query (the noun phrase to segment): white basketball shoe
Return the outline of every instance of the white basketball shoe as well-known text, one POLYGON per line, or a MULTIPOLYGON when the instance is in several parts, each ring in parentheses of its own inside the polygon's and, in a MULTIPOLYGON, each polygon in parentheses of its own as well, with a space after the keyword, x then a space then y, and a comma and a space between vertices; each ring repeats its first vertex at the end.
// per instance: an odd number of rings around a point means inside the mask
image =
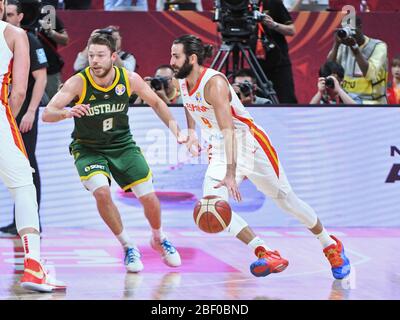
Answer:
POLYGON ((155 251, 159 252, 161 256, 164 263, 168 266, 173 267, 177 267, 181 265, 181 259, 179 253, 176 248, 172 245, 172 243, 167 240, 167 238, 162 239, 164 240, 155 239, 153 236, 151 239, 151 246, 155 251))

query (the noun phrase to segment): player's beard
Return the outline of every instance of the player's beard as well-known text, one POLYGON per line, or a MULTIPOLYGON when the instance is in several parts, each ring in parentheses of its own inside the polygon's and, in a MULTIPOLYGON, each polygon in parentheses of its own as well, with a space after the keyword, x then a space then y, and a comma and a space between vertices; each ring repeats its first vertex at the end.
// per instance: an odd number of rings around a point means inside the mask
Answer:
POLYGON ((95 76, 99 78, 103 78, 107 76, 112 69, 113 66, 112 61, 109 65, 105 66, 101 66, 101 68, 105 71, 101 73, 97 73, 93 70, 93 66, 92 68, 92 71, 95 76))
POLYGON ((193 69, 193 65, 189 63, 189 59, 187 57, 185 61, 185 62, 182 66, 182 67, 178 69, 175 73, 175 77, 178 79, 183 79, 187 78, 192 71, 193 69))

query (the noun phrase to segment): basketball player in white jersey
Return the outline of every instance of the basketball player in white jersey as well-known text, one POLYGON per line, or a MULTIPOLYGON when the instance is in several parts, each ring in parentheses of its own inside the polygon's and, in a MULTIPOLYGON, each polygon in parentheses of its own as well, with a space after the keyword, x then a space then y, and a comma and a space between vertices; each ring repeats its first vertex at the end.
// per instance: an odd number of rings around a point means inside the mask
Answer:
MULTIPOLYGON (((28 289, 41 292, 50 292, 56 289, 66 289, 64 284, 50 277, 40 261, 40 242, 38 212, 38 207, 36 199, 36 190, 33 184, 32 170, 29 163, 21 136, 14 118, 16 117, 25 98, 27 87, 30 63, 29 56, 29 43, 25 31, 0 20, 0 84, 1 88, 0 99, 0 179, 5 183, 15 202, 15 214, 17 230, 22 240, 25 255, 24 262, 24 273, 20 281, 22 287, 28 289), (12 86, 11 93, 8 92, 10 83, 12 86)), ((0 0, 0 17, 4 16, 6 1, 0 0)))
MULTIPOLYGON (((216 195, 228 200, 230 194, 237 202, 242 199, 237 185, 246 177, 256 186, 259 191, 272 198, 278 206, 299 220, 320 240, 324 253, 331 264, 333 276, 337 279, 342 279, 350 273, 350 263, 344 252, 344 247, 338 239, 329 235, 310 206, 297 197, 290 186, 278 157, 265 131, 253 121, 252 117, 242 104, 227 79, 222 73, 202 66, 203 60, 211 55, 211 46, 204 46, 200 39, 192 35, 184 35, 174 41, 171 50, 171 59, 170 63, 175 72, 175 77, 179 79, 181 94, 185 108, 190 135, 188 145, 198 149, 198 142, 194 132, 195 124, 200 126, 210 145, 210 162, 205 176, 203 188, 204 196, 216 195)), ((282 258, 278 251, 270 249, 263 240, 258 237, 240 216, 232 211, 232 220, 227 230, 253 249, 258 259, 250 267, 251 273, 258 277, 283 271, 288 265, 288 261, 282 258)))

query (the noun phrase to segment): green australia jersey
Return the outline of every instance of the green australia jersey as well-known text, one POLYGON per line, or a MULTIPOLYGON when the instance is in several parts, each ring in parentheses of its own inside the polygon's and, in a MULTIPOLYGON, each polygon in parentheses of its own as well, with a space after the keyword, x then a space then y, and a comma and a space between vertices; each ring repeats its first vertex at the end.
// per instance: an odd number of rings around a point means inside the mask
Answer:
POLYGON ((117 143, 121 143, 131 141, 132 137, 129 126, 128 116, 130 85, 126 70, 127 69, 115 67, 115 79, 111 86, 104 88, 97 85, 91 75, 88 67, 78 74, 83 80, 83 89, 79 101, 75 104, 90 104, 89 114, 80 118, 74 118, 75 124, 74 130, 72 134, 73 141, 80 144, 98 146, 108 146, 117 143))

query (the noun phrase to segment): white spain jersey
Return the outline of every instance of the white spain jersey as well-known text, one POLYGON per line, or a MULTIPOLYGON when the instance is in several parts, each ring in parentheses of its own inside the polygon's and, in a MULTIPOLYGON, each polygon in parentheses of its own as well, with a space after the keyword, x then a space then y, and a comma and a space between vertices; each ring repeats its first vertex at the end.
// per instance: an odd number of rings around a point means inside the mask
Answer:
POLYGON ((8 188, 16 188, 28 185, 32 185, 32 170, 29 163, 22 138, 8 102, 9 86, 11 82, 11 74, 13 58, 13 53, 9 48, 5 39, 5 30, 8 24, 0 20, 0 86, 1 90, 0 95, 0 137, 1 141, 0 146, 0 178, 8 188))
MULTIPOLYGON (((197 83, 189 93, 185 79, 180 79, 179 83, 184 106, 189 112, 196 123, 202 130, 202 135, 211 145, 215 146, 215 140, 219 140, 220 144, 219 149, 223 148, 223 135, 218 125, 213 106, 207 103, 204 98, 204 89, 208 81, 215 75, 220 75, 226 78, 224 74, 210 68, 205 68, 199 78, 197 83)), ((256 124, 250 114, 243 105, 231 85, 229 85, 231 96, 231 111, 233 119, 234 129, 238 132, 237 137, 239 148, 247 149, 240 145, 243 139, 247 139, 247 136, 252 136, 251 140, 255 140, 267 156, 277 176, 279 177, 279 163, 277 154, 270 142, 269 138, 263 129, 256 124), (245 135, 238 133, 245 132, 245 135)))
POLYGON ((7 104, 8 96, 8 91, 10 80, 11 71, 12 65, 13 54, 9 48, 6 42, 4 33, 7 25, 9 25, 5 22, 0 20, 0 78, 1 94, 0 98, 3 105, 7 104))

